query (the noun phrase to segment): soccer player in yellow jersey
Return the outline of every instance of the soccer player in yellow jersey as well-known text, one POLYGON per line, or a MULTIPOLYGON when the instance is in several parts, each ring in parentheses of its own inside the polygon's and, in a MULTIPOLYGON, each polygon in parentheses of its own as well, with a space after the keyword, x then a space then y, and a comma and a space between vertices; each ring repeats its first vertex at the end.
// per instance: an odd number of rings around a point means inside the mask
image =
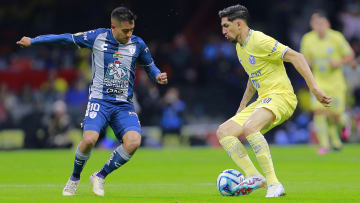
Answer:
POLYGON ((314 13, 311 18, 310 23, 312 31, 304 35, 301 44, 301 51, 307 60, 313 71, 315 79, 320 88, 334 99, 330 108, 324 108, 320 103, 315 100, 312 100, 312 107, 314 111, 314 124, 320 147, 318 150, 318 154, 327 154, 330 148, 330 141, 333 148, 337 150, 341 149, 342 145, 338 129, 340 117, 345 111, 345 107, 346 85, 342 68, 344 64, 350 64, 354 58, 354 54, 350 46, 341 33, 337 31, 330 29, 330 24, 324 12, 319 10, 314 13))
POLYGON ((303 55, 293 50, 261 32, 250 29, 247 24, 249 16, 247 8, 241 5, 236 5, 226 8, 218 13, 221 19, 222 32, 228 40, 236 43, 236 49, 239 60, 249 77, 246 89, 238 109, 236 115, 220 125, 217 131, 217 136, 221 145, 237 165, 246 175, 245 181, 234 188, 233 195, 244 195, 248 194, 253 190, 263 186, 267 184, 267 192, 266 197, 278 197, 285 194, 284 188, 277 178, 275 173, 271 156, 268 144, 263 135, 272 128, 280 124, 289 118, 293 113, 297 104, 297 99, 295 95, 291 84, 286 73, 283 61, 291 62, 299 73, 303 76, 308 86, 319 102, 328 107, 331 100, 317 85, 309 67, 303 55), (258 162, 266 178, 266 180, 255 167, 249 157, 246 150, 237 137, 244 136, 247 140, 255 153, 258 162), (257 90, 258 96, 256 101, 246 106, 257 90))

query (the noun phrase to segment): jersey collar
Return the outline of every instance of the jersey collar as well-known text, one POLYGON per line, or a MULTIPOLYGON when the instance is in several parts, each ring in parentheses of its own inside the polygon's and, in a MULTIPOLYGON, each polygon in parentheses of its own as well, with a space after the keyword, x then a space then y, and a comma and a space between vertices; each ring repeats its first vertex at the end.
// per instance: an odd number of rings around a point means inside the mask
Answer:
POLYGON ((253 31, 251 28, 249 31, 249 33, 243 45, 241 45, 241 47, 245 47, 250 39, 251 36, 253 31))

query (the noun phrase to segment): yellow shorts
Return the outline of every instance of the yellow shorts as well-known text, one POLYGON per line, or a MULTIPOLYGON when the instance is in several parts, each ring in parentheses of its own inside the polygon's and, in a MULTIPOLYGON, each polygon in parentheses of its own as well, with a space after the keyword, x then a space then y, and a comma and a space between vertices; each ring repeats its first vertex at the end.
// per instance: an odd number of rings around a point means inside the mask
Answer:
POLYGON ((324 90, 325 94, 332 97, 331 107, 325 107, 318 101, 317 100, 313 94, 311 96, 311 101, 312 109, 315 110, 319 110, 317 109, 323 110, 327 110, 335 114, 339 115, 345 112, 346 104, 346 90, 328 91, 324 90))
POLYGON ((297 99, 295 94, 291 93, 285 93, 283 94, 272 94, 265 97, 259 97, 256 101, 252 103, 240 112, 235 115, 231 119, 242 126, 249 117, 254 111, 254 110, 262 107, 271 110, 275 116, 275 119, 273 123, 267 127, 261 130, 262 135, 276 126, 279 125, 291 117, 296 107, 297 103, 297 99))

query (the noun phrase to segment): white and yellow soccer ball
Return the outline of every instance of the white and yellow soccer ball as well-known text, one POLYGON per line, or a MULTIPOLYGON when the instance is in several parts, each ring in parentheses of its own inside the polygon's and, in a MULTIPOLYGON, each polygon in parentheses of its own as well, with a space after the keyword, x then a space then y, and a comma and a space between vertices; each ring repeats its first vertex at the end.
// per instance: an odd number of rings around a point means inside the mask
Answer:
POLYGON ((221 195, 228 196, 232 196, 234 195, 233 192, 234 187, 244 181, 245 177, 244 176, 240 171, 233 169, 226 169, 220 173, 217 179, 217 188, 221 195))

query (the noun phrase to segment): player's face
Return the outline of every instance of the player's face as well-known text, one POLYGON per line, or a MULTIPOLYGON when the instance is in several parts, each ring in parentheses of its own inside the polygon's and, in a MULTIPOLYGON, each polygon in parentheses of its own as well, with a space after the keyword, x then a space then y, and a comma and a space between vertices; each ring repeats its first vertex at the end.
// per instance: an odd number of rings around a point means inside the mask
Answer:
POLYGON ((234 21, 229 21, 227 17, 223 17, 221 20, 222 32, 225 37, 230 41, 232 42, 236 42, 237 41, 237 37, 239 34, 239 29, 238 24, 234 21))
POLYGON ((135 25, 135 23, 134 21, 128 22, 130 21, 124 21, 120 22, 114 19, 112 19, 111 27, 112 27, 115 40, 116 40, 122 43, 127 43, 130 39, 133 33, 135 25))
POLYGON ((327 19, 318 15, 319 14, 314 14, 311 18, 310 24, 312 29, 316 32, 321 35, 325 34, 327 29, 330 27, 329 23, 327 19))

